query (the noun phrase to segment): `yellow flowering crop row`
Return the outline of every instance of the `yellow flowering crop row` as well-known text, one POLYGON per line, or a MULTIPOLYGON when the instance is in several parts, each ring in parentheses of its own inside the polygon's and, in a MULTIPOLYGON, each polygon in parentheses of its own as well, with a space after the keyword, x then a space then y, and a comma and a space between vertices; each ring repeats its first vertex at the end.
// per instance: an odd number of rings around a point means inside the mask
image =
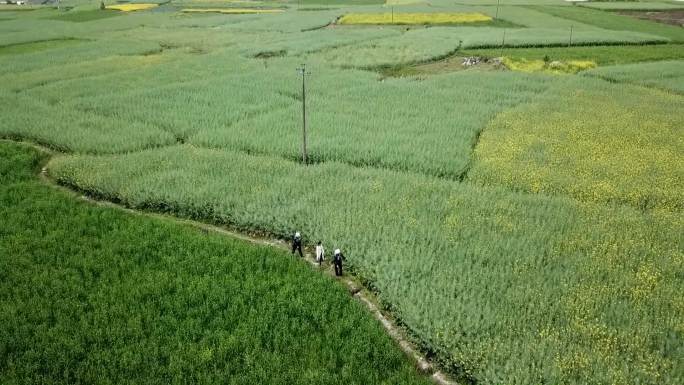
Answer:
POLYGON ((280 9, 266 9, 244 8, 189 8, 187 9, 183 9, 182 12, 191 13, 212 13, 235 14, 259 14, 280 13, 284 11, 280 9))
POLYGON ((339 20, 339 24, 353 25, 356 24, 367 24, 371 25, 384 24, 452 24, 484 22, 493 20, 490 16, 480 13, 453 13, 352 13, 345 15, 339 20))
POLYGON ((119 4, 106 6, 106 9, 112 10, 116 10, 124 12, 130 12, 150 9, 158 6, 158 4, 150 3, 138 3, 134 4, 119 4))
POLYGON ((504 56, 503 62, 506 67, 511 70, 525 72, 544 72, 560 74, 563 73, 575 73, 589 69, 596 68, 597 64, 593 61, 581 60, 573 60, 565 62, 555 61, 547 62, 540 60, 512 59, 504 56))

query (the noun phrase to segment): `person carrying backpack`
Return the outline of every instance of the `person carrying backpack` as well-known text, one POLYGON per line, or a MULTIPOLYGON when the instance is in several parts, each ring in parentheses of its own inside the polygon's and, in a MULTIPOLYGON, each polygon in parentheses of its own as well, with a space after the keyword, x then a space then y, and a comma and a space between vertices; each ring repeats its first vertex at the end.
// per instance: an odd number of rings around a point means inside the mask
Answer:
POLYGON ((345 259, 344 255, 341 253, 340 249, 336 249, 334 252, 333 262, 335 270, 335 275, 339 277, 340 276, 342 276, 343 272, 343 262, 345 259))
POLYGON ((300 257, 304 258, 303 257, 302 244, 302 240, 300 232, 296 232, 293 237, 292 244, 292 254, 294 255, 296 250, 297 252, 298 250, 300 257))
POLYGON ((316 262, 318 262, 320 268, 324 259, 324 254, 325 252, 323 247, 321 241, 318 241, 316 246, 315 248, 315 252, 316 262))

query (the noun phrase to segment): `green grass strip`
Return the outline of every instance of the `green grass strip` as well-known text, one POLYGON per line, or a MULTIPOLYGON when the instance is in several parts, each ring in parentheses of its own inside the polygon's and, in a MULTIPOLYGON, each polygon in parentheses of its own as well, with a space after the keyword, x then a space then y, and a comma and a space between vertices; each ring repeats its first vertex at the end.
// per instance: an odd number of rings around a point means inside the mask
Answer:
POLYGON ((62 21, 77 22, 75 23, 85 22, 109 18, 124 15, 124 13, 118 11, 112 10, 104 10, 97 9, 93 10, 75 11, 70 11, 51 16, 46 19, 49 19, 62 21))
POLYGON ((5 55, 23 54, 64 47, 79 44, 83 42, 83 40, 66 38, 67 39, 59 39, 39 41, 0 46, 0 56, 5 55))

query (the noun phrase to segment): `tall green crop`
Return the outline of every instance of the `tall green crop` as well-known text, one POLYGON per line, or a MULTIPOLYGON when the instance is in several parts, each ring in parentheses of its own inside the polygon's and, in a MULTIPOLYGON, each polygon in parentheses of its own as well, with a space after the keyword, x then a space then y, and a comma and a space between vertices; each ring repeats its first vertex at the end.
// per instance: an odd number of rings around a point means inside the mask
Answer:
POLYGON ((92 207, 37 181, 35 166, 44 156, 26 147, 0 143, 0 308, 0 383, 42 384, 179 383, 212 384, 223 382, 234 384, 427 384, 381 327, 360 304, 354 302, 343 287, 292 258, 289 254, 216 235, 206 235, 181 225, 125 214, 113 209, 92 207))
POLYGON ((344 249, 353 268, 380 290, 382 299, 451 369, 460 368, 483 383, 588 382, 628 384, 636 378, 652 385, 675 377, 681 368, 672 352, 651 349, 644 341, 666 342, 681 325, 680 291, 684 224, 677 214, 663 212, 645 214, 627 207, 584 204, 568 199, 513 193, 500 189, 480 188, 423 176, 330 163, 305 167, 282 159, 198 148, 186 145, 117 156, 79 156, 58 158, 50 164, 50 173, 64 183, 135 208, 162 211, 284 237, 298 229, 310 240, 323 240, 327 246, 344 249))

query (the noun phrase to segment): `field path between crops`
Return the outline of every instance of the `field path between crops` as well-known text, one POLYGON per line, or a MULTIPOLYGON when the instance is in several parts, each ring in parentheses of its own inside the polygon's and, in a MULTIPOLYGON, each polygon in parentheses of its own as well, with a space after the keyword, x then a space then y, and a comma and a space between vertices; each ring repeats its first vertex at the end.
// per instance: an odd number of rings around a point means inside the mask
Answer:
MULTIPOLYGON (((232 230, 228 228, 177 217, 172 215, 132 209, 120 204, 84 195, 79 191, 60 184, 48 175, 46 165, 55 152, 55 151, 45 146, 31 142, 9 139, 0 139, 2 141, 20 144, 29 146, 49 155, 42 165, 39 175, 40 180, 51 187, 62 191, 75 198, 98 206, 113 208, 134 215, 140 215, 158 219, 170 221, 180 224, 193 227, 205 233, 215 233, 259 245, 264 245, 290 251, 290 244, 280 239, 271 238, 266 235, 258 234, 249 234, 232 230)), ((347 273, 344 277, 334 278, 345 285, 352 296, 365 306, 382 325, 391 337, 400 347, 415 363, 420 372, 429 376, 437 385, 453 385, 457 384, 435 366, 408 338, 404 330, 398 326, 391 316, 381 310, 377 297, 354 277, 347 273)), ((334 277, 334 272, 329 262, 320 267, 315 260, 310 248, 306 248, 303 260, 309 263, 314 270, 334 277)), ((302 259, 296 255, 292 257, 302 259)))

